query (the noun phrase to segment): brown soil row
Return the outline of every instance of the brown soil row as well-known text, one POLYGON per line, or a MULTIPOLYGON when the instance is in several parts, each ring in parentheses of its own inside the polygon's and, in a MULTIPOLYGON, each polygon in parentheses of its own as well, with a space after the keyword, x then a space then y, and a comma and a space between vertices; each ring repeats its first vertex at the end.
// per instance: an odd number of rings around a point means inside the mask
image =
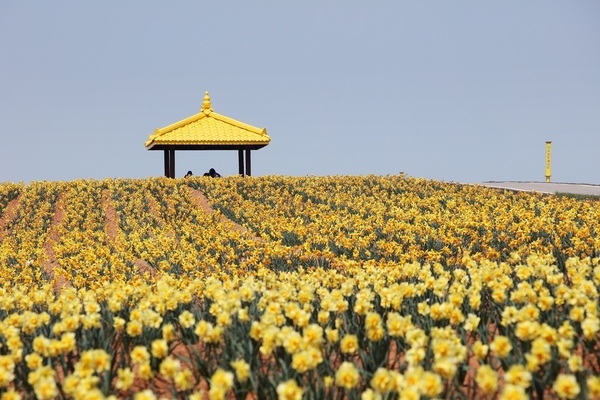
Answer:
POLYGON ((57 277, 54 271, 60 267, 53 248, 54 244, 60 240, 60 236, 58 228, 64 219, 65 214, 64 212, 65 196, 64 192, 61 192, 58 197, 54 210, 54 214, 51 223, 46 241, 44 245, 46 256, 46 258, 42 266, 45 273, 53 283, 55 292, 63 291, 61 290, 72 286, 71 282, 66 278, 64 274, 59 274, 57 277))
POLYGON ((0 243, 9 233, 7 227, 15 220, 17 213, 18 205, 20 200, 21 194, 18 197, 9 202, 4 211, 0 217, 0 243))

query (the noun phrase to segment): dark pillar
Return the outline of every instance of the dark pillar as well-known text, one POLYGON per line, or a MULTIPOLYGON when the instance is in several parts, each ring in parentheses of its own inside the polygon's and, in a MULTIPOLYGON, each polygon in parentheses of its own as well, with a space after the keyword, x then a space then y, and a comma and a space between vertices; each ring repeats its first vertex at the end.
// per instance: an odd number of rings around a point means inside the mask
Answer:
POLYGON ((239 171, 239 175, 244 176, 244 156, 243 151, 244 150, 240 149, 238 151, 238 159, 239 171))
POLYGON ((175 178, 175 150, 171 148, 170 153, 169 161, 170 167, 169 166, 170 171, 170 176, 171 178, 175 178))
POLYGON ((164 150, 164 173, 165 177, 169 177, 170 175, 169 169, 170 167, 170 160, 169 162, 170 154, 170 150, 164 150))
POLYGON ((247 176, 251 176, 251 151, 250 149, 246 149, 246 174, 247 176))

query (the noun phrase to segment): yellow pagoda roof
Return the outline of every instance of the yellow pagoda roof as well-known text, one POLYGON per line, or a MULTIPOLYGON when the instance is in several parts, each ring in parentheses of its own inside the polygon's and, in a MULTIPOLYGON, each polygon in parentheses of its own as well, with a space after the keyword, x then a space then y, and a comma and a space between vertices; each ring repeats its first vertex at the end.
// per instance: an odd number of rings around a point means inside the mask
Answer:
POLYGON ((241 146, 251 146, 258 148, 265 146, 270 142, 270 138, 267 134, 266 128, 258 128, 217 113, 213 111, 209 94, 205 92, 202 106, 200 112, 180 121, 156 130, 154 134, 151 134, 145 144, 148 149, 159 148, 164 146, 199 147, 212 148, 213 146, 223 148, 241 146))

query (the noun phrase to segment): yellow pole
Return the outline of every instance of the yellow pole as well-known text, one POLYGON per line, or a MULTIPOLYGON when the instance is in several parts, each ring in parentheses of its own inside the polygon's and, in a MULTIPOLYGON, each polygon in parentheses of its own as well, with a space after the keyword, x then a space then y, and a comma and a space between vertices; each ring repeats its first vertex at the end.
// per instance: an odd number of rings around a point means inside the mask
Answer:
POLYGON ((545 174, 546 182, 550 182, 551 172, 551 141, 546 141, 546 170, 545 174))

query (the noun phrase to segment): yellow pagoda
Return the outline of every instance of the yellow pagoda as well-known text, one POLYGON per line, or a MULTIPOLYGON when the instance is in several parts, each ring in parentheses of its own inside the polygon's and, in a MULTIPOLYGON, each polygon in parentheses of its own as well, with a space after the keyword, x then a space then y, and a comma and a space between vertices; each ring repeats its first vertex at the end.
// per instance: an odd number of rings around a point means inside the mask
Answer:
POLYGON ((145 147, 149 150, 164 150, 164 166, 165 176, 175 178, 175 150, 238 150, 239 174, 243 176, 251 176, 251 150, 257 150, 269 144, 270 140, 265 128, 258 128, 217 113, 213 111, 209 94, 205 92, 202 106, 200 112, 189 117, 160 129, 156 129, 154 134, 151 134, 145 143, 145 147))

